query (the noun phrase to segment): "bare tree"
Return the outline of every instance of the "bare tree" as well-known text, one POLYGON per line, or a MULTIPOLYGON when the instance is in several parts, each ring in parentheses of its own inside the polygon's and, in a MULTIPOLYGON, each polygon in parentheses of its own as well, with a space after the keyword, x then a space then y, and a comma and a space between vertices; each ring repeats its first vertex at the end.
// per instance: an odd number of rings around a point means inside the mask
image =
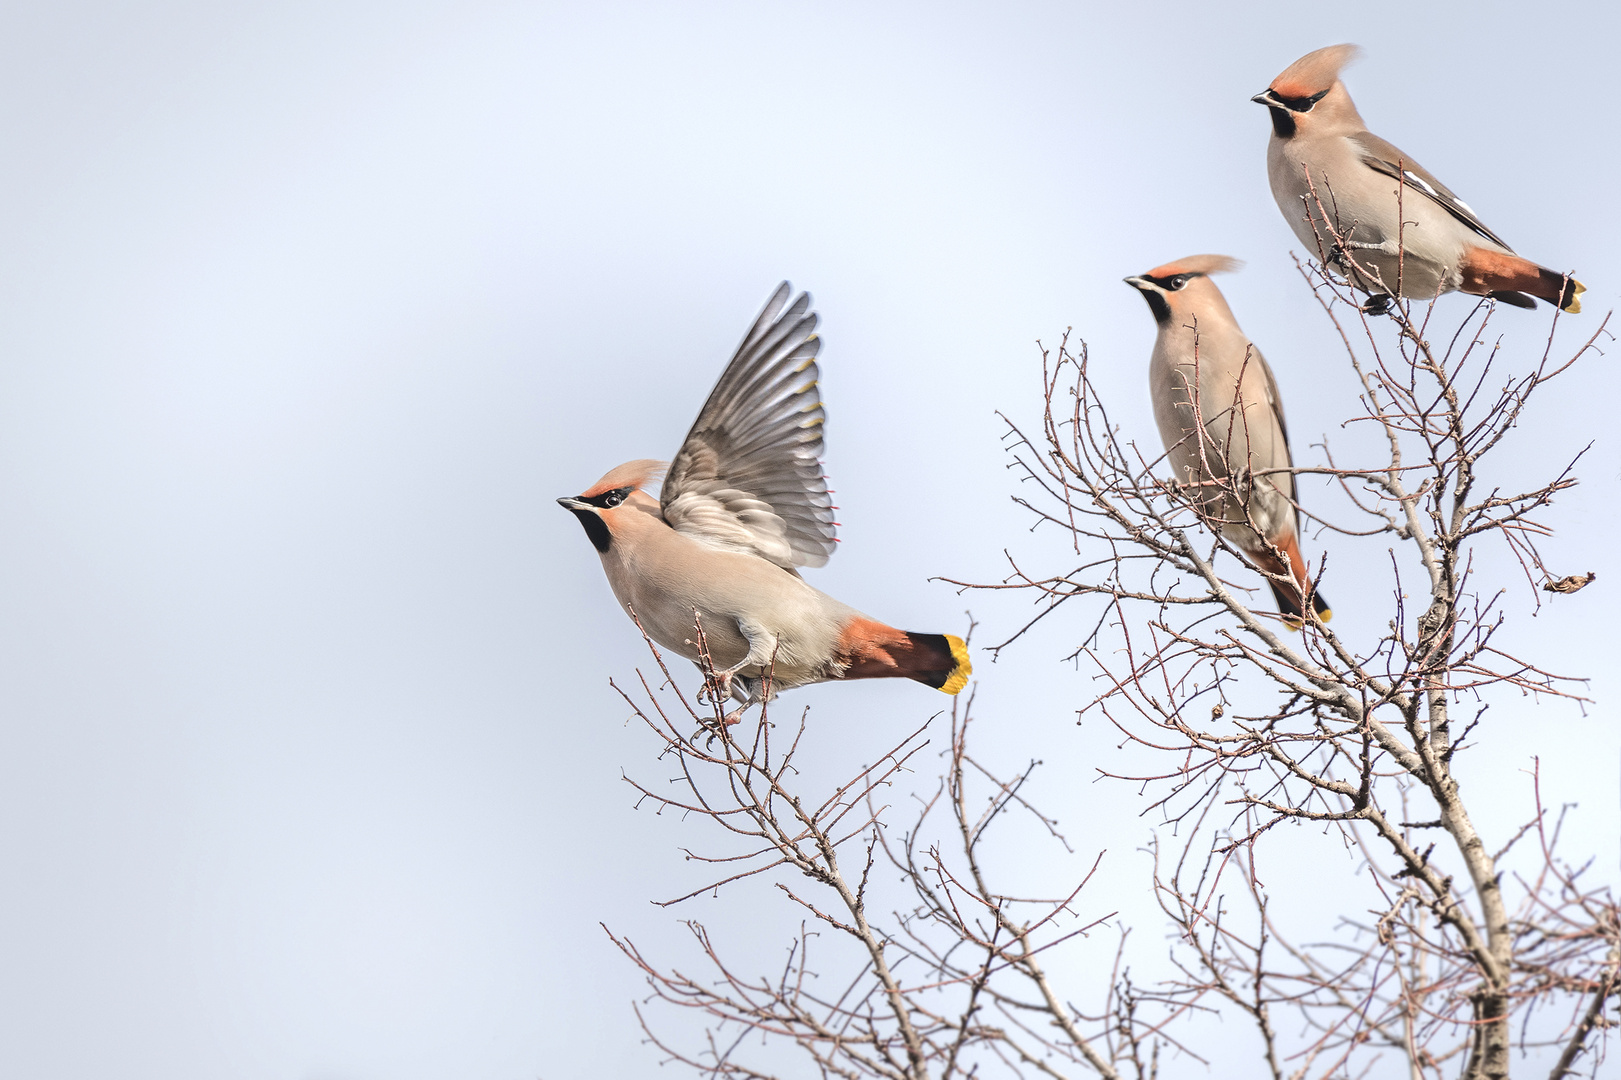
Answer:
POLYGON ((1099 687, 1079 712, 1120 732, 1121 752, 1100 771, 1149 793, 1160 821, 1149 888, 1174 931, 1171 975, 1137 985, 1120 950, 1112 973, 1085 986, 1056 987, 1044 958, 1115 914, 1084 911, 1084 889, 1098 863, 1076 854, 1027 795, 1033 767, 1003 778, 980 766, 969 748, 971 703, 942 721, 941 769, 925 773, 928 724, 845 783, 816 796, 800 791, 793 755, 808 731, 802 718, 785 737, 767 714, 737 730, 687 707, 667 675, 632 701, 676 769, 678 795, 638 783, 642 797, 696 814, 739 843, 705 856, 722 871, 712 888, 764 873, 804 915, 804 929, 775 974, 739 969, 702 927, 690 923, 708 970, 684 976, 617 938, 661 1001, 703 1013, 709 1038, 701 1050, 682 1049, 643 1015, 648 1034, 674 1059, 712 1075, 774 1076, 773 1065, 747 1057, 744 1036, 770 1035, 808 1055, 823 1076, 1085 1075, 1155 1077, 1170 1055, 1210 1060, 1217 1053, 1196 1018, 1213 1011, 1245 1019, 1270 1077, 1388 1076, 1395 1061, 1412 1077, 1507 1078, 1515 1061, 1540 1062, 1552 1079, 1598 1071, 1621 997, 1621 908, 1584 861, 1567 861, 1557 847, 1567 808, 1545 806, 1536 764, 1527 773, 1524 825, 1504 836, 1482 836, 1476 800, 1454 773, 1460 756, 1493 734, 1487 709, 1553 702, 1580 707, 1582 682, 1507 651, 1509 613, 1587 585, 1593 576, 1550 574, 1537 547, 1554 497, 1574 484, 1574 459, 1523 490, 1501 488, 1489 468, 1540 389, 1596 347, 1605 325, 1566 359, 1554 360, 1554 334, 1527 360, 1486 335, 1496 305, 1484 300, 1444 334, 1431 327, 1438 305, 1390 301, 1386 318, 1369 315, 1342 281, 1312 264, 1301 271, 1341 341, 1362 391, 1353 424, 1377 436, 1348 463, 1324 443, 1321 464, 1290 470, 1336 487, 1344 508, 1310 518, 1339 544, 1377 544, 1388 551, 1388 624, 1380 631, 1341 635, 1312 615, 1299 627, 1249 602, 1259 576, 1207 518, 1213 506, 1245 506, 1259 472, 1179 484, 1112 423, 1090 377, 1085 344, 1043 352, 1044 419, 1038 434, 1009 422, 1012 455, 1032 491, 1019 500, 1044 528, 1057 528, 1075 562, 1063 574, 1032 573, 1010 557, 1009 578, 987 588, 1034 593, 1038 613, 991 652, 1010 648, 1033 624, 1071 613, 1079 642, 1074 654, 1099 687), (1335 917, 1320 941, 1299 940, 1300 912, 1285 912, 1257 869, 1259 856, 1289 822, 1316 826, 1318 905, 1335 917), (1011 828, 1038 829, 1074 863, 1071 889, 1040 899, 989 879, 986 856, 1011 828), (895 796, 921 783, 916 812, 897 836, 895 796), (1481 567, 1517 566, 1525 585, 1515 592, 1481 567), (905 896, 879 888, 877 868, 897 871, 905 896))
POLYGON ((1096 866, 1095 858, 1062 898, 1021 898, 993 890, 979 856, 1000 820, 1021 813, 1067 853, 1063 838, 1020 795, 1031 769, 1004 781, 984 770, 967 752, 971 700, 950 712, 943 775, 918 806, 912 830, 893 840, 884 825, 893 798, 927 753, 929 723, 911 733, 873 765, 814 797, 802 791, 795 757, 808 731, 803 713, 784 738, 765 705, 757 725, 727 726, 717 704, 702 715, 680 694, 660 658, 661 683, 641 679, 638 693, 624 696, 658 738, 675 773, 669 789, 631 781, 643 800, 717 826, 738 845, 716 854, 687 853, 718 868, 715 881, 665 903, 674 904, 763 873, 804 916, 801 929, 777 971, 738 970, 701 923, 687 923, 705 962, 700 976, 661 967, 629 940, 613 940, 646 974, 656 1000, 703 1014, 708 1036, 700 1049, 684 1049, 660 1033, 638 1009, 648 1036, 673 1059, 715 1076, 766 1077, 777 1073, 752 1057, 750 1035, 774 1036, 805 1052, 824 1076, 914 1078, 983 1075, 988 1062, 1064 1076, 1051 1062, 1083 1063, 1106 1077, 1121 1076, 1098 1018, 1079 1017, 1046 978, 1042 952, 1101 924, 1103 916, 1082 917, 1074 905, 1096 866), (898 867, 907 895, 887 891, 887 911, 873 871, 898 867), (926 840, 941 828, 953 843, 926 840))

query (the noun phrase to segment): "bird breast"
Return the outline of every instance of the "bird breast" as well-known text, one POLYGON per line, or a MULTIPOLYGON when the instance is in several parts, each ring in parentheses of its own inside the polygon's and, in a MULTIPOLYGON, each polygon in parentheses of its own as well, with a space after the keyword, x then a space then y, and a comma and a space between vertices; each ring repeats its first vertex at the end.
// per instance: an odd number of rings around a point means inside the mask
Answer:
POLYGON ((795 574, 757 556, 705 543, 659 523, 657 529, 645 530, 631 542, 613 544, 601 557, 612 589, 627 613, 634 613, 650 637, 661 646, 694 661, 698 659, 696 624, 699 618, 715 665, 721 669, 740 663, 751 648, 744 627, 757 634, 763 632, 777 639, 777 671, 781 683, 816 672, 816 678, 834 652, 842 626, 856 612, 805 583, 795 574))

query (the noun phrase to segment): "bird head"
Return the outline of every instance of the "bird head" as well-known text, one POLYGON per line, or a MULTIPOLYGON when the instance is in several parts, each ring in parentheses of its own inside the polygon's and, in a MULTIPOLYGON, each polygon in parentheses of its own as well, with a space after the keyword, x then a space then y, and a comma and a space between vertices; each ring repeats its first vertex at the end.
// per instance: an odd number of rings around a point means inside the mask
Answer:
POLYGON ((1168 263, 1142 274, 1125 277, 1124 282, 1139 290, 1148 304, 1157 322, 1163 326, 1171 321, 1173 314, 1183 318, 1192 311, 1213 301, 1227 307, 1219 291, 1208 279, 1209 274, 1237 271, 1243 265, 1240 261, 1227 256, 1206 254, 1191 256, 1168 263))
POLYGON ((1358 129, 1363 124, 1339 76, 1340 71, 1360 53, 1359 47, 1352 44, 1340 44, 1319 49, 1297 60, 1276 77, 1267 89, 1250 99, 1268 107, 1276 138, 1287 139, 1297 134, 1302 124, 1309 130, 1327 130, 1342 122, 1354 120, 1358 129))
POLYGON ((624 463, 612 470, 578 496, 558 498, 557 503, 577 516, 594 548, 604 553, 609 550, 616 527, 622 528, 631 513, 658 512, 658 504, 641 488, 657 479, 667 465, 663 462, 647 459, 624 463))

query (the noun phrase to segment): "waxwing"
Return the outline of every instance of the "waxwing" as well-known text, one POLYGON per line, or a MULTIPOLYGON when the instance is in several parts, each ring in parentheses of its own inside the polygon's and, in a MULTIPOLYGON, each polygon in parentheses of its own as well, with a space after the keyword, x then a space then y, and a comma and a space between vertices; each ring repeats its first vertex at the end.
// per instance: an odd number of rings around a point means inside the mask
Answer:
POLYGON ((615 597, 657 644, 697 663, 700 624, 721 690, 747 705, 768 699, 778 691, 826 680, 904 676, 954 695, 964 687, 972 670, 965 643, 954 635, 906 633, 869 617, 805 583, 797 568, 824 565, 835 546, 833 509, 821 464, 824 414, 818 390, 819 339, 808 293, 789 302, 791 287, 784 281, 754 321, 670 464, 642 459, 618 466, 579 495, 557 500, 577 517, 598 553, 615 597), (665 471, 658 500, 643 490, 665 471))
POLYGON ((1519 307, 1535 307, 1533 296, 1578 313, 1583 286, 1571 276, 1537 265, 1515 254, 1460 198, 1404 152, 1368 131, 1338 75, 1359 49, 1346 43, 1317 50, 1289 65, 1254 101, 1268 107, 1273 127, 1267 154, 1269 181, 1276 201, 1301 243, 1371 296, 1367 311, 1379 313, 1392 295, 1427 300, 1453 290, 1494 298, 1519 307))
POLYGON ((1329 606, 1310 580, 1299 546, 1297 505, 1291 460, 1282 405, 1274 375, 1261 354, 1243 332, 1210 274, 1235 270, 1242 264, 1222 255, 1201 255, 1185 258, 1125 279, 1148 303, 1158 327, 1149 370, 1153 410, 1174 477, 1207 525, 1237 547, 1266 576, 1279 608, 1291 626, 1300 626, 1306 595, 1323 622, 1331 617, 1329 606))

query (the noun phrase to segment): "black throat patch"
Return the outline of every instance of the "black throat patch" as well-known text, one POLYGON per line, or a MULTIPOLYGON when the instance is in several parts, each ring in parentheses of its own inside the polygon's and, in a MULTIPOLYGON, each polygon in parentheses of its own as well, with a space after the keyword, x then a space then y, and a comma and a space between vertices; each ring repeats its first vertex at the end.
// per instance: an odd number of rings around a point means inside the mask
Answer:
POLYGON ((599 553, 606 553, 611 545, 611 534, 599 515, 593 511, 570 507, 570 511, 575 515, 582 525, 590 541, 599 553))
POLYGON ((1148 304, 1157 323, 1163 324, 1169 321, 1171 314, 1169 306, 1163 294, 1155 290, 1144 289, 1139 292, 1148 304))
POLYGON ((1275 135, 1281 139, 1288 139, 1295 135, 1297 128, 1294 118, 1289 110, 1276 106, 1268 106, 1270 117, 1275 135))

